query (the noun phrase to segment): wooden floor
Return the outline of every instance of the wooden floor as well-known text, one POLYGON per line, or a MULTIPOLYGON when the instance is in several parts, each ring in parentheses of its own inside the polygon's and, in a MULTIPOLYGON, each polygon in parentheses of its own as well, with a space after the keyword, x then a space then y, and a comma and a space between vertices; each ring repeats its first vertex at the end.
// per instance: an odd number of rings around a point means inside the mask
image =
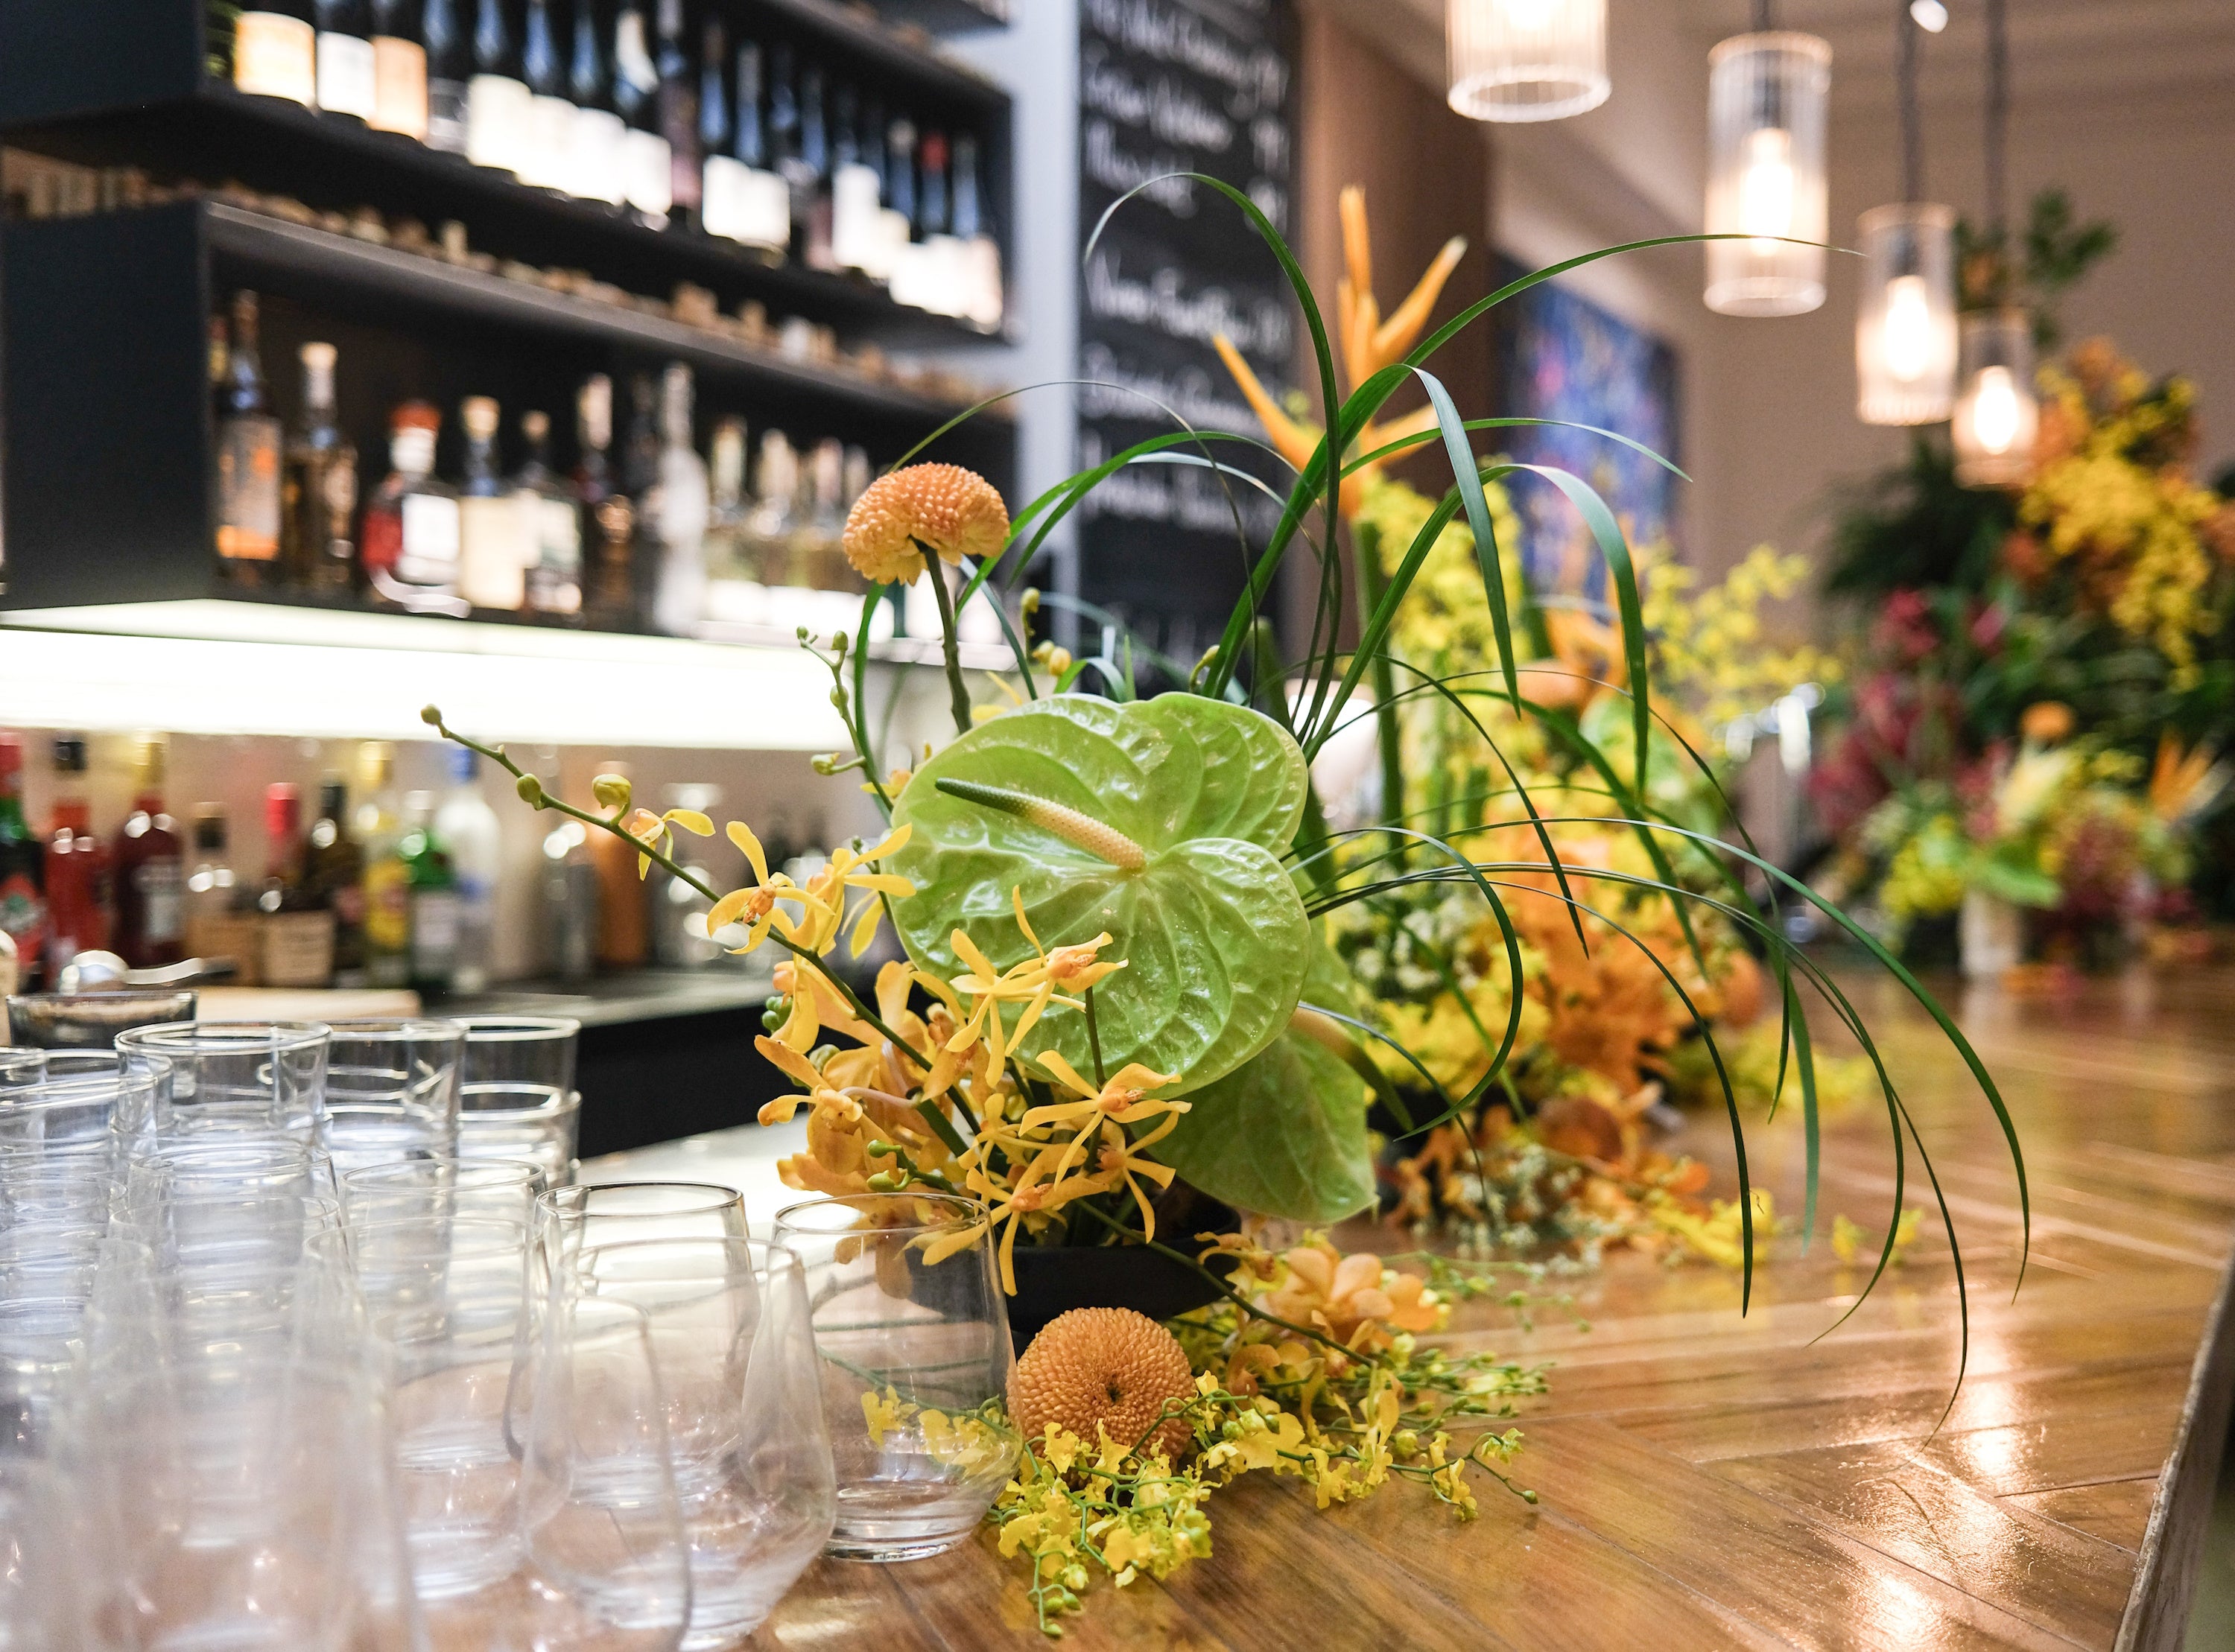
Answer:
MULTIPOLYGON (((2024 1141, 2034 1203, 2032 1264, 2014 1302, 2019 1237, 2015 1179, 1989 1113, 1955 1061, 1890 991, 1864 998, 1942 1172, 1973 1288, 1970 1369, 1948 1422, 1928 1440, 1956 1378, 1958 1316, 1943 1231, 1930 1214, 1909 1260, 1839 1332, 1817 1342, 1863 1281, 1819 1239, 1808 1257, 1780 1240, 1741 1321, 1734 1274, 1618 1259, 1578 1288, 1588 1332, 1547 1315, 1525 1335, 1482 1309, 1461 1340, 1553 1366, 1550 1395, 1527 1406, 1517 1476, 1543 1497, 1533 1510, 1489 1486, 1479 1521, 1461 1526, 1407 1485, 1322 1514, 1294 1481, 1238 1483, 1212 1502, 1216 1554, 1162 1585, 1098 1586, 1064 1638, 1067 1647, 1333 1649, 2176 1647, 2226 1420, 2229 1368, 2215 1329, 2235 1219, 2235 976, 2103 983, 2067 1003, 2016 1003, 1991 992, 1962 1001, 1961 1018, 2004 1088, 2024 1141)), ((981 1540, 934 1559, 888 1569, 823 1562, 784 1602, 754 1645, 906 1651, 1039 1645, 1018 1572, 981 1540)), ((1881 1231, 1891 1184, 1883 1113, 1843 1120, 1827 1139, 1820 1224, 1838 1211, 1881 1231)), ((1800 1210, 1799 1131, 1774 1126, 1754 1134, 1758 1166, 1784 1213, 1800 1210)), ((1729 1152, 1703 1120, 1686 1145, 1721 1164, 1729 1152)))

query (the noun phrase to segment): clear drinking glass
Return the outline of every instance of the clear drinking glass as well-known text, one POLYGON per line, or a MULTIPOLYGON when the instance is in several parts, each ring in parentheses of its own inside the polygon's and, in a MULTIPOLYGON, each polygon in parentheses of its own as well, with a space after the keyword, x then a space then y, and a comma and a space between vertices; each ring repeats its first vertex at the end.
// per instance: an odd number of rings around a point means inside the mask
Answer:
POLYGON ((193 989, 150 991, 123 990, 95 992, 15 995, 6 999, 10 1041, 14 1045, 37 1048, 108 1050, 120 1033, 138 1027, 194 1021, 199 995, 193 989))
POLYGON ((455 1022, 432 1018, 341 1020, 331 1022, 325 1077, 325 1102, 320 1137, 342 1175, 362 1166, 450 1156, 456 1147, 464 1030, 455 1022))
POLYGON ((665 1414, 670 1461, 690 1548, 691 1606, 684 1652, 731 1645, 755 1629, 828 1541, 836 1512, 829 1439, 816 1388, 815 1357, 802 1270, 796 1257, 781 1249, 735 1239, 663 1239, 606 1245, 580 1251, 570 1276, 583 1298, 626 1303, 644 1314, 665 1414))
POLYGON ((467 1087, 462 1093, 456 1153, 462 1159, 526 1160, 542 1168, 548 1185, 561 1185, 572 1181, 574 1172, 580 1103, 580 1094, 562 1094, 538 1086, 506 1082, 467 1087))
POLYGON ((574 1092, 580 1022, 568 1017, 465 1016, 456 1020, 464 1028, 466 1040, 462 1081, 467 1087, 491 1084, 528 1084, 565 1096, 574 1092))
POLYGON ((347 1246, 364 1304, 377 1322, 382 1316, 437 1309, 454 1298, 527 1295, 529 1230, 525 1223, 493 1217, 462 1217, 434 1222, 422 1216, 368 1221, 350 1218, 346 1228, 347 1246))
POLYGON ((613 1244, 667 1238, 745 1239, 750 1236, 743 1198, 737 1190, 716 1184, 688 1182, 630 1182, 573 1185, 546 1190, 536 1199, 537 1242, 553 1267, 562 1272, 582 1250, 613 1244))
POLYGON ((417 1218, 437 1222, 461 1217, 497 1218, 534 1227, 537 1198, 547 1184, 541 1166, 524 1161, 437 1158, 362 1167, 347 1172, 342 1179, 343 1200, 353 1221, 371 1221, 417 1218))
POLYGON ((838 1515, 829 1552, 842 1557, 887 1562, 933 1554, 958 1542, 976 1527, 1018 1459, 1020 1443, 1001 1409, 1015 1360, 989 1233, 934 1264, 924 1261, 924 1244, 986 1218, 981 1204, 953 1195, 894 1194, 813 1200, 787 1207, 775 1218, 774 1242, 797 1253, 803 1263, 837 1484, 838 1515))
POLYGON ((116 1048, 129 1067, 154 1071, 160 1061, 169 1067, 157 1097, 155 1129, 164 1134, 226 1130, 279 1133, 308 1141, 314 1138, 320 1120, 330 1031, 324 1024, 306 1022, 192 1022, 136 1028, 117 1035, 116 1048))
POLYGON ((690 1554, 670 1460, 665 1401, 652 1352, 644 1312, 621 1301, 576 1297, 554 1304, 541 1339, 520 1470, 519 1518, 532 1577, 535 1647, 651 1651, 677 1647, 689 1624, 691 1595, 690 1554))

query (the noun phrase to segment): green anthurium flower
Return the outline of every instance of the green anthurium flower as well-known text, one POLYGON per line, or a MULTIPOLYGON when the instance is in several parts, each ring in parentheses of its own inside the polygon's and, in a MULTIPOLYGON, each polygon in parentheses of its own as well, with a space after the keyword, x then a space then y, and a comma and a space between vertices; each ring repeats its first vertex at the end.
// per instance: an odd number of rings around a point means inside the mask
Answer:
MULTIPOLYGON (((893 824, 914 828, 889 868, 913 880, 919 892, 892 905, 902 941, 918 965, 950 979, 962 970, 950 939, 958 927, 1002 970, 1034 957, 1033 937, 1048 949, 1111 937, 1101 957, 1127 963, 1095 989, 1096 1024, 1106 1071, 1136 1061, 1182 1077, 1174 1095, 1222 1077, 1256 1054, 1288 1023, 1302 985, 1311 929, 1294 884, 1281 863, 1301 815, 1308 771, 1294 741, 1256 711, 1193 695, 1122 703, 1069 694, 1032 703, 963 735, 918 769, 896 802, 893 824)), ((1085 1016, 1057 1010, 1031 1029, 1026 1053, 1053 1048, 1083 1074, 1095 1070, 1085 1016)))
POLYGON ((1311 1006, 1353 1014, 1354 998, 1348 973, 1329 949, 1314 936, 1301 1006, 1289 1026, 1239 1069, 1189 1095, 1190 1109, 1155 1149, 1157 1156, 1201 1192, 1241 1209, 1308 1223, 1335 1222, 1367 1206, 1374 1197, 1373 1163, 1367 1128, 1368 1087, 1346 1055, 1355 1055, 1352 1035, 1342 1024, 1314 1013, 1311 1006))

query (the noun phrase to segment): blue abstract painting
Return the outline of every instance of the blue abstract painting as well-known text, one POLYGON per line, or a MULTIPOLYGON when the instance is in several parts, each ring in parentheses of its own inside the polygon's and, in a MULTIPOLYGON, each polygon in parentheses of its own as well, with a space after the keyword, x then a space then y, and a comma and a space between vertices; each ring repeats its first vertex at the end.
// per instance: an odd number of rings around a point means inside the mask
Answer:
MULTIPOLYGON (((1554 282, 1546 282, 1498 306, 1495 405, 1500 415, 1567 421, 1618 433, 1681 465, 1677 356, 1668 343, 1554 282)), ((1502 431, 1504 450, 1517 460, 1566 469, 1591 484, 1614 510, 1633 546, 1674 539, 1676 477, 1635 450, 1583 430, 1537 425, 1502 431)), ((1550 482, 1524 474, 1507 482, 1524 526, 1525 565, 1535 590, 1604 599, 1606 571, 1574 508, 1550 482)), ((1497 280, 1502 285, 1530 271, 1501 254, 1497 280)))

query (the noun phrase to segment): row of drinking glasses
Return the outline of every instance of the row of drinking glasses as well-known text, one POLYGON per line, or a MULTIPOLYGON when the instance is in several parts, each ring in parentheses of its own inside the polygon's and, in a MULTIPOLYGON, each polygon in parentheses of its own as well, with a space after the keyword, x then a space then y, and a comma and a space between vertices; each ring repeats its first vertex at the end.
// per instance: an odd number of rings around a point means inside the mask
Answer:
POLYGON ((306 1028, 149 1028, 112 1058, 74 1055, 15 1067, 0 1097, 0 1646, 39 1648, 724 1647, 747 1636, 819 1551, 888 1560, 946 1548, 976 1524, 1016 1460, 1016 1441, 988 1408, 1006 1386, 1012 1349, 985 1239, 934 1265, 916 1242, 983 1217, 969 1201, 901 1196, 809 1202, 779 1214, 774 1246, 752 1243, 736 1193, 694 1185, 553 1186, 552 1155, 510 1160, 440 1136, 441 1023, 335 1028, 322 1047, 306 1028))

